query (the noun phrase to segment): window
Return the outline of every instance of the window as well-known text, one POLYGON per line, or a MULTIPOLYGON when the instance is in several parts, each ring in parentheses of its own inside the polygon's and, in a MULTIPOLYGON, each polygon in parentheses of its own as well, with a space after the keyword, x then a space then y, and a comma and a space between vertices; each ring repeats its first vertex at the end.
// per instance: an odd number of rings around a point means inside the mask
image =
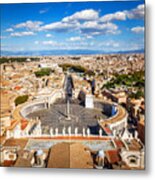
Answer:
POLYGON ((130 164, 137 164, 138 157, 133 155, 134 156, 130 156, 126 159, 128 159, 130 164))
POLYGON ((136 164, 136 161, 138 160, 134 159, 130 159, 130 163, 132 164, 136 164))

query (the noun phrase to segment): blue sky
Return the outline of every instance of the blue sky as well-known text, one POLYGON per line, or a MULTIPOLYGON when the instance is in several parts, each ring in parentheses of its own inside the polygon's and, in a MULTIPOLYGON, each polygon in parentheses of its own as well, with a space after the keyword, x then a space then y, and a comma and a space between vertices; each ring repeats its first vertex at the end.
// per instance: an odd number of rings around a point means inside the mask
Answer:
POLYGON ((115 2, 86 2, 52 3, 43 3, 21 4, 0 4, 1 12, 1 50, 8 51, 22 51, 58 50, 62 49, 71 50, 78 50, 82 49, 95 50, 101 50, 106 52, 144 49, 144 1, 140 0, 139 1, 115 2))

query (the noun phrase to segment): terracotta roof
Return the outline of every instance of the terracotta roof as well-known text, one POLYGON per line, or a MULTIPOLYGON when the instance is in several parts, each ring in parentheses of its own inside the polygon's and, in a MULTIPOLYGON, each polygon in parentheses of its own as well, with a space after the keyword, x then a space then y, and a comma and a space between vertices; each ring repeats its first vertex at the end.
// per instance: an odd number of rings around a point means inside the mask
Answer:
POLYGON ((1 95, 7 95, 8 93, 8 91, 6 90, 2 90, 0 91, 1 95))
POLYGON ((121 159, 119 155, 118 150, 107 150, 109 151, 105 151, 106 156, 110 164, 113 164, 119 162, 121 159))
POLYGON ((134 105, 141 105, 141 102, 143 102, 139 99, 134 99, 134 98, 130 100, 130 103, 134 105))
POLYGON ((9 86, 10 84, 10 82, 6 80, 2 80, 1 83, 2 86, 9 86))
POLYGON ((2 166, 9 167, 9 166, 13 166, 15 162, 16 161, 9 160, 5 160, 2 164, 2 166))
POLYGON ((142 145, 135 139, 133 139, 129 142, 125 141, 128 146, 129 150, 132 151, 138 151, 142 149, 142 145))
POLYGON ((22 139, 24 138, 20 139, 10 139, 6 140, 4 144, 3 143, 3 147, 8 146, 18 146, 22 149, 25 147, 28 141, 28 139, 22 139))
POLYGON ((28 120, 24 119, 22 119, 21 122, 21 130, 24 130, 27 126, 29 124, 28 120))
POLYGON ((51 149, 50 153, 47 167, 50 168, 93 168, 93 161, 91 157, 91 155, 89 151, 86 151, 86 147, 83 145, 79 143, 68 143, 62 142, 64 143, 59 143, 53 146, 51 149))
POLYGON ((115 145, 116 143, 117 148, 121 148, 125 147, 125 146, 122 141, 118 139, 114 139, 115 145))
POLYGON ((93 168, 93 163, 92 158, 90 153, 84 145, 77 143, 73 143, 75 144, 71 144, 70 147, 70 168, 93 168))
POLYGON ((10 77, 13 79, 18 79, 24 76, 21 74, 15 74, 10 77))
POLYGON ((24 150, 22 150, 18 152, 18 157, 14 165, 16 167, 32 167, 31 162, 31 161, 34 156, 35 155, 31 152, 24 150))
POLYGON ((5 136, 0 136, 0 145, 1 145, 5 142, 6 138, 5 136))
POLYGON ((146 120, 142 119, 137 123, 143 126, 145 126, 145 121, 146 120))
POLYGON ((15 126, 20 122, 17 120, 11 120, 11 123, 9 127, 7 127, 7 130, 11 130, 15 128, 15 126))
POLYGON ((15 86, 14 88, 15 90, 19 90, 23 87, 19 86, 15 86))
POLYGON ((55 144, 57 145, 53 146, 50 152, 50 154, 47 167, 50 168, 69 168, 69 147, 67 143, 61 143, 59 144, 55 144))
POLYGON ((103 128, 106 133, 111 135, 112 133, 112 132, 109 127, 103 127, 103 128))

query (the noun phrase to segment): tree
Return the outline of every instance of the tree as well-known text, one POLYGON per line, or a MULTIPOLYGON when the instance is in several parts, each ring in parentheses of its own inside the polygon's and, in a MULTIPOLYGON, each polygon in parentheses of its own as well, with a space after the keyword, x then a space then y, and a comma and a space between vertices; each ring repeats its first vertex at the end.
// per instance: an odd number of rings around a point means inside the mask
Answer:
POLYGON ((84 73, 88 70, 86 68, 80 65, 75 65, 67 63, 59 65, 63 70, 64 71, 70 70, 71 71, 79 73, 84 73))
POLYGON ((36 76, 36 77, 49 76, 51 73, 52 72, 50 68, 44 68, 38 71, 34 72, 36 76))
POLYGON ((16 106, 25 102, 28 100, 28 95, 24 95, 22 96, 18 96, 15 100, 15 104, 16 106))

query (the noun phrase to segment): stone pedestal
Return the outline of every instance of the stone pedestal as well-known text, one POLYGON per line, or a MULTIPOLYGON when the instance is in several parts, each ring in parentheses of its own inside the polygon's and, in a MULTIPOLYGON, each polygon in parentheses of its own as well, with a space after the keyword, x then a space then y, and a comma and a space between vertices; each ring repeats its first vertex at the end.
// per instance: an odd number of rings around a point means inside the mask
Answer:
POLYGON ((91 129, 87 128, 87 135, 89 138, 90 134, 90 130, 91 129))
POLYGON ((85 103, 85 107, 88 108, 93 109, 94 107, 94 103, 93 96, 89 94, 86 95, 85 103))
POLYGON ((82 133, 83 137, 87 136, 86 135, 85 132, 85 128, 83 128, 82 133))
POLYGON ((55 128, 55 136, 58 136, 58 128, 55 128))

